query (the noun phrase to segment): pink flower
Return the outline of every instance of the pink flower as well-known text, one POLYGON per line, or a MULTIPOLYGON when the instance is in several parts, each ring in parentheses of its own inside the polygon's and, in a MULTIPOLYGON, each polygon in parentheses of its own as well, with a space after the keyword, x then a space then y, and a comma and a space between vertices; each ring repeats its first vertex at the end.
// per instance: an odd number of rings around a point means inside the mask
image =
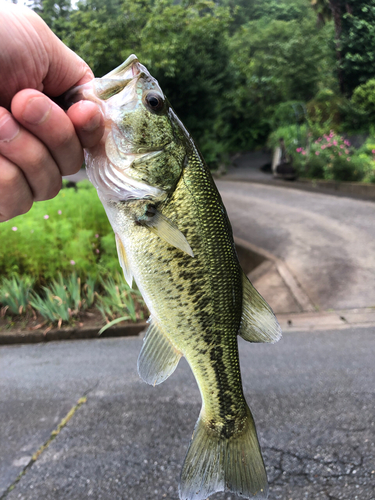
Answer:
POLYGON ((337 146, 337 144, 338 144, 336 140, 334 140, 333 143, 333 145, 337 146))
POLYGON ((349 157, 348 156, 347 161, 351 161, 351 158, 349 157))
POLYGON ((59 209, 57 213, 59 214, 57 215, 59 215, 63 214, 62 213, 61 209, 60 211, 59 209))
POLYGON ((76 264, 74 260, 70 260, 70 264, 74 266, 76 264))
POLYGON ((302 150, 302 148, 298 148, 297 147, 296 152, 300 153, 302 150))
POLYGON ((318 151, 316 151, 315 154, 318 155, 321 153, 318 151))
POLYGON ((343 149, 344 147, 344 145, 340 145, 340 148, 343 149))
POLYGON ((345 151, 345 154, 349 154, 349 150, 347 148, 345 151))
POLYGON ((96 249, 96 253, 99 254, 100 252, 100 250, 98 249, 96 249))
POLYGON ((95 234, 95 238, 99 238, 99 234, 95 234))
POLYGON ((47 215, 44 215, 44 219, 47 219, 45 220, 49 219, 49 215, 45 214, 47 215))
POLYGON ((374 150, 373 148, 372 153, 375 154, 375 149, 374 150))
POLYGON ((13 228, 12 226, 12 231, 17 231, 18 229, 18 228, 14 226, 13 228))
POLYGON ((321 147, 322 151, 323 150, 327 147, 323 145, 321 147))
POLYGON ((330 132, 330 137, 333 137, 334 136, 334 132, 332 129, 330 132))
POLYGON ((302 155, 306 155, 306 151, 302 151, 302 155))
POLYGON ((331 138, 329 137, 326 138, 327 142, 330 142, 331 138))

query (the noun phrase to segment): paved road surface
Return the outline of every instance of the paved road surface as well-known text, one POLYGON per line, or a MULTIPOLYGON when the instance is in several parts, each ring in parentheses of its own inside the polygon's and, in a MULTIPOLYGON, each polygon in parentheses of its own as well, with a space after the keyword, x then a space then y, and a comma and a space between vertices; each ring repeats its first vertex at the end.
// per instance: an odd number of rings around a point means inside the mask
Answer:
POLYGON ((321 310, 371 307, 375 307, 375 203, 328 195, 312 193, 286 188, 239 182, 216 181, 230 217, 235 235, 263 248, 284 260, 311 300, 321 310))
MULTIPOLYGON (((177 500, 178 479, 185 453, 200 407, 200 396, 192 374, 184 360, 168 380, 156 388, 145 385, 136 374, 136 359, 141 346, 140 338, 126 338, 0 347, 0 498, 10 500, 110 500, 177 500), (84 394, 87 399, 35 463, 28 467, 32 456, 47 440, 60 421, 84 394), (4 493, 24 469, 25 473, 9 494, 4 493)), ((253 409, 271 485, 270 500, 371 500, 375 499, 374 406, 375 377, 373 368, 374 350, 374 331, 364 329, 306 333, 289 333, 276 345, 257 345, 240 342, 241 362, 246 397, 253 409)), ((213 500, 234 500, 234 495, 221 493, 211 496, 213 500)))

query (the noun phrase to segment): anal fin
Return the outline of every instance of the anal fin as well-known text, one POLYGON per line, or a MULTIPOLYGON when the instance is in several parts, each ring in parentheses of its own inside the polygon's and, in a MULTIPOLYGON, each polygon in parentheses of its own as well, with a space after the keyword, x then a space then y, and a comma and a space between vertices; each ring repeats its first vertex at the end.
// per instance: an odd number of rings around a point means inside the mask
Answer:
POLYGON ((151 323, 146 333, 141 351, 138 358, 138 362, 137 366, 140 377, 147 383, 154 386, 160 384, 170 376, 175 370, 182 355, 172 344, 160 328, 156 322, 152 317, 151 323))
POLYGON ((264 342, 275 343, 281 338, 282 332, 279 324, 271 308, 253 286, 247 277, 243 272, 243 304, 241 324, 239 335, 245 340, 252 342, 264 342))
POLYGON ((132 288, 133 276, 129 264, 125 250, 125 249, 120 238, 117 233, 115 234, 116 240, 116 244, 120 265, 124 273, 124 277, 130 288, 132 288))

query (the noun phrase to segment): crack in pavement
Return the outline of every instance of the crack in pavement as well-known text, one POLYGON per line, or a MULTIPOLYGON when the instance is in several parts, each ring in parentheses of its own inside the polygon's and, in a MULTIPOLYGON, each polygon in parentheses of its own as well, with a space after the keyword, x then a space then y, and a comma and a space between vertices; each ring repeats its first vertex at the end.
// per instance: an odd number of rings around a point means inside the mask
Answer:
POLYGON ((346 462, 338 457, 327 459, 308 456, 300 456, 299 454, 272 447, 264 447, 264 450, 270 450, 276 453, 280 454, 276 464, 272 466, 275 471, 275 476, 269 480, 269 484, 277 484, 281 477, 290 476, 288 475, 303 477, 309 482, 313 482, 317 472, 314 468, 314 464, 319 467, 324 467, 327 471, 319 471, 319 478, 338 478, 347 476, 352 477, 363 466, 364 460, 361 455, 358 463, 346 462), (290 458, 295 459, 296 463, 292 464, 290 458), (334 468, 341 468, 341 470, 336 472, 334 468))
POLYGON ((85 391, 81 397, 79 398, 77 402, 62 419, 59 423, 57 427, 51 433, 49 437, 45 443, 41 445, 39 449, 33 454, 30 460, 12 483, 1 496, 0 500, 5 500, 9 493, 13 490, 23 477, 26 473, 38 459, 41 455, 57 437, 61 431, 68 423, 74 415, 87 401, 87 395, 95 389, 97 388, 100 382, 98 380, 97 383, 93 386, 85 391))

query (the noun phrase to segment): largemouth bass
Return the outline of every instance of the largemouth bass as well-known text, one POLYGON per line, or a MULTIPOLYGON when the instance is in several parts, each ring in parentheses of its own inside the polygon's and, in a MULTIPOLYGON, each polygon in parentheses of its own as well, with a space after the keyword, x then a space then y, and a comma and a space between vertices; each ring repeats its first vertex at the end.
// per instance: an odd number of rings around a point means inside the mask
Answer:
POLYGON ((152 385, 160 384, 174 372, 181 357, 185 356, 195 376, 202 398, 202 407, 182 469, 179 494, 181 500, 203 500, 215 492, 229 490, 247 498, 266 499, 268 495, 267 478, 252 415, 243 395, 237 343, 237 335, 251 342, 275 342, 281 337, 281 330, 271 309, 254 288, 240 267, 233 242, 232 231, 224 206, 208 169, 191 137, 174 112, 158 83, 133 54, 120 66, 105 76, 72 90, 69 97, 71 102, 86 98, 98 103, 104 115, 106 130, 100 145, 86 152, 87 174, 97 190, 115 234, 119 259, 129 286, 135 281, 151 313, 150 322, 138 360, 138 372, 143 380, 152 385))

